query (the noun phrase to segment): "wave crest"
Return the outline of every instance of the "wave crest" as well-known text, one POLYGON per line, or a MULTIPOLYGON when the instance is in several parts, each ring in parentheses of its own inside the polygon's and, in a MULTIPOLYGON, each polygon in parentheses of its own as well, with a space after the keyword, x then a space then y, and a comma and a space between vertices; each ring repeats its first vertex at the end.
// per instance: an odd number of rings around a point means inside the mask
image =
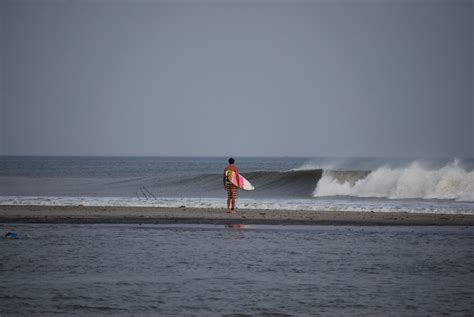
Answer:
POLYGON ((452 199, 460 201, 474 201, 474 171, 467 171, 462 168, 457 160, 439 169, 433 170, 428 169, 418 162, 414 162, 407 167, 403 168, 399 168, 381 167, 369 173, 365 177, 358 179, 351 179, 338 176, 334 171, 324 171, 313 193, 313 197, 331 196, 377 197, 395 199, 411 199, 415 198, 428 199, 452 199))

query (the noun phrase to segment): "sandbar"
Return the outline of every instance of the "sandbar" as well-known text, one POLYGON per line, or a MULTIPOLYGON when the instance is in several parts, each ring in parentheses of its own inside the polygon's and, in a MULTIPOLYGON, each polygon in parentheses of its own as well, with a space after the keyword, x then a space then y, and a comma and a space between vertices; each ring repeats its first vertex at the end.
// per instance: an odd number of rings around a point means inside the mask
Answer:
POLYGON ((336 211, 332 210, 324 211, 243 209, 238 210, 238 214, 228 214, 225 209, 209 208, 187 208, 183 206, 178 208, 159 207, 73 206, 4 205, 0 207, 0 223, 6 224, 19 223, 88 224, 110 223, 123 224, 225 224, 233 223, 277 225, 352 225, 356 226, 409 225, 437 225, 474 226, 474 215, 460 214, 440 214, 397 212, 368 212, 336 211))

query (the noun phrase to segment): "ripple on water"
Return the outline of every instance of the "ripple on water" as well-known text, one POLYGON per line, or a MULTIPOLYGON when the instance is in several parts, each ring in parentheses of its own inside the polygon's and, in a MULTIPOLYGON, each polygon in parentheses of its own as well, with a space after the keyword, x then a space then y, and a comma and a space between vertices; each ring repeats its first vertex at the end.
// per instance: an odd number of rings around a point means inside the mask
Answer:
POLYGON ((31 235, 31 239, 12 241, 1 240, 0 305, 4 314, 46 314, 61 313, 124 315, 132 313, 173 315, 269 315, 311 315, 318 313, 337 315, 375 315, 389 313, 396 315, 410 315, 471 314, 474 278, 473 229, 460 227, 383 227, 253 226, 237 232, 220 226, 166 225, 33 225, 16 225, 16 231, 31 235))

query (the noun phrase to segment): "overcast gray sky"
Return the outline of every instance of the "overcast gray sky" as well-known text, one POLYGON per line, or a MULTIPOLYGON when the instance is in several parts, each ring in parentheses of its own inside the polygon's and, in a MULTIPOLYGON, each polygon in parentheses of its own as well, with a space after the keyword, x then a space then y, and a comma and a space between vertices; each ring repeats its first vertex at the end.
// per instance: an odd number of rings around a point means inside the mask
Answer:
POLYGON ((474 156, 474 123, 473 1, 426 1, 390 0, 374 1, 118 1, 48 1, 0 0, 2 29, 0 41, 1 127, 0 131, 1 153, 12 155, 159 155, 380 156, 391 157, 474 156))

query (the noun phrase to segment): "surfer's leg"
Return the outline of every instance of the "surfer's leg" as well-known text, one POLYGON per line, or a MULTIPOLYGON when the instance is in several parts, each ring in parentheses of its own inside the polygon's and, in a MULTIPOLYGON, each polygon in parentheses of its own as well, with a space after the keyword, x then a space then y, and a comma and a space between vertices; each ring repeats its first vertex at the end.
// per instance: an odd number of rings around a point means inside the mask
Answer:
POLYGON ((228 196, 227 203, 227 208, 229 213, 234 213, 235 205, 235 200, 237 196, 237 187, 231 184, 226 184, 226 188, 228 196))
POLYGON ((226 187, 227 195, 227 207, 228 213, 229 211, 230 213, 229 208, 230 210, 231 200, 233 196, 232 190, 232 186, 230 184, 226 184, 225 187, 226 187))
POLYGON ((234 211, 235 207, 236 200, 237 196, 237 187, 233 186, 232 191, 232 206, 231 210, 234 211))

